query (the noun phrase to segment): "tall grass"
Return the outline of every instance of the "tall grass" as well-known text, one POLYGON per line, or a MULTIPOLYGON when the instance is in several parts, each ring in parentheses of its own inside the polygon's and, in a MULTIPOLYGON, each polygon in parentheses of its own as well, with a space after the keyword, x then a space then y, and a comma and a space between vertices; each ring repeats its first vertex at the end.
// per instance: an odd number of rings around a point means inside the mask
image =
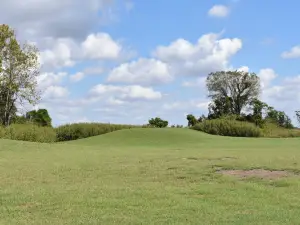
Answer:
POLYGON ((262 133, 260 129, 253 124, 247 122, 243 122, 234 120, 222 119, 215 119, 213 120, 205 120, 204 122, 196 124, 192 129, 198 130, 207 133, 215 135, 227 136, 242 137, 258 137, 262 136, 262 133))
POLYGON ((52 143, 56 141, 56 134, 54 129, 50 127, 41 127, 31 124, 13 124, 8 127, 1 127, 0 130, 0 138, 10 139, 14 140, 18 140, 36 142, 52 143))
POLYGON ((138 126, 128 125, 109 124, 97 123, 75 123, 73 124, 69 124, 61 126, 55 129, 57 137, 57 141, 67 141, 80 139, 90 137, 107 133, 118 130, 124 129, 128 129, 133 128, 138 126))
POLYGON ((273 123, 268 123, 264 125, 262 129, 262 134, 264 137, 275 138, 283 138, 296 137, 300 137, 300 129, 289 129, 280 127, 277 125, 273 123))

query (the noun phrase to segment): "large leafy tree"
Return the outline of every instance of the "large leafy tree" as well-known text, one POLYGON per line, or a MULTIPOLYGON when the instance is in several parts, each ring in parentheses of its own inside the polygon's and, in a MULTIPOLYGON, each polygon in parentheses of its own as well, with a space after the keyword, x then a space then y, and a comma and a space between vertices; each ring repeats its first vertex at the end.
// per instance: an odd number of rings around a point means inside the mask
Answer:
POLYGON ((206 83, 207 88, 209 93, 209 97, 212 98, 214 104, 219 103, 226 106, 231 108, 225 110, 233 114, 240 115, 242 111, 252 100, 257 98, 260 92, 260 81, 258 76, 254 73, 250 73, 242 71, 217 71, 219 72, 210 73, 207 78, 206 83))
POLYGON ((28 103, 33 105, 38 102, 40 96, 37 90, 36 78, 39 74, 39 69, 38 50, 34 45, 28 44, 24 44, 22 45, 17 41, 14 30, 7 25, 0 25, 0 120, 2 124, 6 126, 10 124, 12 118, 16 111, 16 106, 28 103))

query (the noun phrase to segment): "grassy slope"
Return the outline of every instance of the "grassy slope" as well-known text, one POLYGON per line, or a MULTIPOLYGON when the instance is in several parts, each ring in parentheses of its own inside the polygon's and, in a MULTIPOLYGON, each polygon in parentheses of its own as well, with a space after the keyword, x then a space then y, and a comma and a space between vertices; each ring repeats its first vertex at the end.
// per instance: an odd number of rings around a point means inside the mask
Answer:
POLYGON ((265 181, 254 179, 244 181, 219 175, 214 172, 218 167, 233 168, 254 168, 285 169, 300 172, 300 139, 253 139, 217 137, 186 129, 133 129, 118 131, 97 137, 60 144, 41 144, 4 140, 0 140, 0 224, 143 224, 258 224, 299 224, 300 214, 299 179, 291 178, 274 181, 265 181), (224 157, 234 157, 237 159, 228 159, 224 157))

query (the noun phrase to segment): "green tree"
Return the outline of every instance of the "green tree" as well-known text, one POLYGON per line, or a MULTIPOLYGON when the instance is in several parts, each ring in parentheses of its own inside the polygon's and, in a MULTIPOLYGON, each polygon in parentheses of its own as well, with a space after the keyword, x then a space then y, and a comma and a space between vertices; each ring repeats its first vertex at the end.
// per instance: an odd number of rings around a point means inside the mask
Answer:
POLYGON ((296 118, 299 124, 300 124, 300 110, 295 112, 296 114, 296 118))
POLYGON ((212 100, 214 101, 210 103, 208 108, 209 110, 208 119, 216 119, 226 115, 230 115, 233 114, 232 105, 232 98, 230 97, 220 97, 212 100))
POLYGON ((26 113, 26 118, 27 120, 36 124, 40 126, 51 126, 51 121, 52 121, 50 116, 49 115, 47 110, 45 109, 40 109, 38 110, 33 110, 29 112, 26 113))
POLYGON ((161 118, 157 117, 155 118, 151 118, 149 121, 149 125, 153 126, 154 127, 160 128, 167 127, 168 125, 168 121, 162 120, 161 118))
POLYGON ((255 123, 256 126, 262 126, 265 120, 264 121, 263 114, 263 110, 268 108, 268 105, 260 100, 255 98, 250 103, 251 108, 252 106, 252 115, 250 115, 251 119, 250 120, 255 123))
POLYGON ((217 71, 219 72, 210 73, 207 78, 206 83, 207 88, 209 93, 209 97, 216 103, 215 101, 218 100, 225 104, 224 100, 225 101, 230 99, 231 102, 229 111, 234 114, 240 115, 243 108, 247 106, 253 99, 257 98, 260 92, 260 82, 259 78, 255 73, 251 73, 240 71, 217 71))
POLYGON ((188 122, 188 127, 192 127, 192 126, 196 125, 197 121, 196 117, 194 115, 190 114, 188 114, 186 118, 187 118, 188 122))
POLYGON ((1 106, 0 113, 1 123, 6 126, 9 125, 13 116, 16 111, 16 105, 21 105, 27 103, 34 105, 39 100, 40 96, 37 90, 37 86, 36 79, 39 74, 38 50, 34 45, 28 44, 19 44, 16 38, 14 30, 7 25, 0 25, 0 108, 1 106))

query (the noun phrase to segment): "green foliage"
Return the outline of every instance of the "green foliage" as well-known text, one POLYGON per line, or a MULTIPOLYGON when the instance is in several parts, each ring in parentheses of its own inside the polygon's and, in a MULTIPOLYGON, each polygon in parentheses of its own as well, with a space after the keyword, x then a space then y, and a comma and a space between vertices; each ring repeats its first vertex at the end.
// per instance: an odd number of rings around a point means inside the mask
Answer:
POLYGON ((213 102, 209 104, 209 110, 208 119, 214 119, 221 118, 222 116, 234 114, 233 110, 232 109, 232 98, 230 97, 218 97, 220 98, 213 99, 213 102))
POLYGON ((268 105, 260 100, 255 98, 250 103, 251 108, 252 106, 252 115, 249 115, 248 120, 249 122, 253 122, 256 126, 262 127, 265 122, 264 118, 263 117, 263 110, 266 109, 267 109, 268 105))
POLYGON ((215 107, 222 106, 222 109, 215 110, 221 112, 226 110, 226 114, 232 113, 235 114, 240 115, 242 110, 254 99, 258 97, 260 89, 260 85, 259 78, 255 73, 251 73, 240 71, 217 71, 219 72, 210 73, 207 78, 206 83, 207 88, 209 92, 209 97, 211 97, 213 101, 221 101, 219 102, 215 102, 215 107))
POLYGON ((278 126, 290 129, 294 127, 293 126, 291 122, 291 120, 284 112, 275 110, 273 107, 268 107, 267 115, 265 119, 270 122, 273 123, 277 124, 278 126))
POLYGON ((37 84, 36 79, 39 74, 39 66, 38 51, 35 46, 28 44, 21 45, 19 44, 14 31, 8 25, 2 24, 0 27, 0 95, 0 112, 1 122, 4 126, 8 126, 16 113, 16 103, 26 103, 33 104, 37 103, 40 98, 40 95, 37 90, 37 84))
POLYGON ((157 128, 163 128, 168 126, 168 121, 162 120, 161 118, 157 117, 155 118, 151 118, 149 121, 149 125, 157 128))
POLYGON ((279 124, 271 123, 265 123, 263 127, 262 128, 262 132, 264 137, 275 138, 283 138, 296 137, 300 137, 300 129, 294 129, 284 128, 277 125, 279 124))
POLYGON ((26 113, 26 119, 31 122, 37 125, 42 126, 51 126, 51 122, 52 120, 48 113, 49 112, 45 109, 41 109, 37 110, 33 110, 29 112, 26 113))
POLYGON ((50 127, 41 127, 36 125, 28 124, 13 124, 7 127, 1 127, 0 130, 0 138, 16 140, 35 142, 38 142, 51 143, 56 141, 56 134, 54 129, 50 127))
POLYGON ((177 125, 179 124, 175 125, 172 125, 171 128, 183 128, 183 125, 177 125))
POLYGON ((109 124, 95 123, 75 123, 73 124, 69 124, 57 127, 55 129, 57 136, 57 140, 58 142, 63 141, 67 141, 80 139, 90 137, 107 133, 118 130, 125 129, 129 129, 138 126, 126 125, 109 124))
POLYGON ((197 121, 198 122, 195 116, 191 114, 188 114, 186 118, 187 118, 188 122, 188 127, 190 127, 196 125, 197 121))
POLYGON ((300 124, 300 111, 296 111, 295 114, 296 114, 296 118, 299 124, 300 124))
POLYGON ((253 124, 247 122, 243 122, 234 120, 224 119, 216 119, 212 120, 207 120, 201 123, 196 124, 192 129, 215 135, 227 136, 242 137, 259 137, 262 135, 260 129, 253 124))

